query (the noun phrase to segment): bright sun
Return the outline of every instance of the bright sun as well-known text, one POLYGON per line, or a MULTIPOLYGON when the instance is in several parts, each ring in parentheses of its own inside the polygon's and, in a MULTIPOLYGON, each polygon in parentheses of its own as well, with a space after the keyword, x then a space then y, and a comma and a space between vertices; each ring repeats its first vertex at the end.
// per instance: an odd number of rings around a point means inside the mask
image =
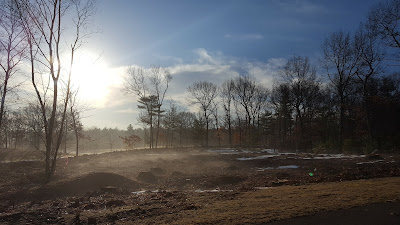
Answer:
POLYGON ((87 51, 85 51, 77 55, 74 62, 72 73, 72 81, 74 89, 79 88, 79 98, 83 100, 89 104, 96 107, 101 106, 105 103, 105 99, 109 92, 110 87, 116 84, 117 80, 113 79, 113 75, 111 70, 105 62, 104 62, 100 56, 87 51))

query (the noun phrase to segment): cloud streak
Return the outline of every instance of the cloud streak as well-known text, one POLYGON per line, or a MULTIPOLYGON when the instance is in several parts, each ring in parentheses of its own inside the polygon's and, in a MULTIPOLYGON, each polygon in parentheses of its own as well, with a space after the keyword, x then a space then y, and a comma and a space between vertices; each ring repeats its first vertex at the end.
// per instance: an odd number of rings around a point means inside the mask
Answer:
POLYGON ((238 34, 240 35, 226 34, 225 33, 224 38, 228 39, 244 41, 250 41, 263 40, 264 38, 265 37, 261 34, 257 33, 250 33, 246 34, 238 34))

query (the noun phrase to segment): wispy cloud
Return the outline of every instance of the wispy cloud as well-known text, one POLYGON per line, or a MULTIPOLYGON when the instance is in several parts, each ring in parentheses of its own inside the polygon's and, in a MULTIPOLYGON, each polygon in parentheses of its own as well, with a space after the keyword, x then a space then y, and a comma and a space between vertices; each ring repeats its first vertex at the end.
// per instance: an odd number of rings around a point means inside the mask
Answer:
POLYGON ((260 40, 264 39, 264 36, 262 34, 256 33, 249 33, 247 34, 235 34, 237 35, 231 34, 226 34, 225 33, 224 38, 228 39, 239 40, 245 40, 249 41, 254 40, 260 40))
POLYGON ((282 10, 289 12, 291 12, 303 14, 324 13, 328 10, 327 9, 323 7, 323 6, 309 0, 274 0, 274 3, 279 6, 282 10))

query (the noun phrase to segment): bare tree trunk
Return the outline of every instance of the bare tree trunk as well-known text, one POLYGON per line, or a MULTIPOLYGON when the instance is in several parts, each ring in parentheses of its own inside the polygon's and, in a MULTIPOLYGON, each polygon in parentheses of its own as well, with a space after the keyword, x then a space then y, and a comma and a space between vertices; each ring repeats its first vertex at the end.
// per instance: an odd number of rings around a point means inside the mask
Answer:
POLYGON ((204 114, 206 123, 206 145, 204 146, 208 147, 209 143, 209 119, 207 115, 207 110, 204 110, 204 114))

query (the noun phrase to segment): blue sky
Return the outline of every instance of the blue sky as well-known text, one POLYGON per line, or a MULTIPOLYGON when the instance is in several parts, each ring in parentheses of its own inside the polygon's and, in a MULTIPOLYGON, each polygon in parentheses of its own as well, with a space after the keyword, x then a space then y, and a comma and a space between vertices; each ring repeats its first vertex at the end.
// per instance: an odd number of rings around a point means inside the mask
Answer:
MULTIPOLYGON (((240 0, 232 1, 220 0, 216 1, 172 0, 167 1, 155 0, 138 1, 134 0, 101 0, 94 22, 101 32, 93 36, 86 44, 85 51, 100 55, 102 61, 110 70, 109 79, 120 80, 127 66, 136 65, 147 67, 151 65, 160 65, 171 69, 173 80, 168 98, 177 100, 185 104, 185 89, 195 80, 210 80, 218 84, 230 77, 248 73, 253 75, 268 87, 272 87, 273 77, 285 59, 295 54, 309 57, 316 63, 321 56, 321 44, 331 33, 341 29, 345 31, 354 31, 365 18, 370 7, 380 1, 374 0, 353 0, 349 1, 315 0, 240 0)), ((121 93, 121 82, 115 82, 112 86, 108 86, 106 98, 83 122, 88 126, 106 126, 124 128, 130 123, 136 124, 137 109, 134 96, 127 96, 121 93)))
POLYGON ((102 0, 95 21, 102 31, 95 43, 96 47, 101 46, 108 61, 115 66, 121 66, 129 64, 167 64, 175 63, 178 58, 187 61, 193 60, 193 49, 203 48, 208 51, 219 52, 236 57, 241 57, 251 60, 266 60, 272 57, 285 57, 295 54, 307 55, 311 57, 320 53, 320 46, 322 42, 330 33, 339 29, 348 30, 354 30, 365 17, 370 6, 378 1, 364 1, 360 0, 342 1, 321 0, 317 1, 305 0, 292 0, 280 1, 276 0, 240 1, 192 1, 188 0, 172 1, 158 1, 154 0, 140 1, 114 1, 102 0))

